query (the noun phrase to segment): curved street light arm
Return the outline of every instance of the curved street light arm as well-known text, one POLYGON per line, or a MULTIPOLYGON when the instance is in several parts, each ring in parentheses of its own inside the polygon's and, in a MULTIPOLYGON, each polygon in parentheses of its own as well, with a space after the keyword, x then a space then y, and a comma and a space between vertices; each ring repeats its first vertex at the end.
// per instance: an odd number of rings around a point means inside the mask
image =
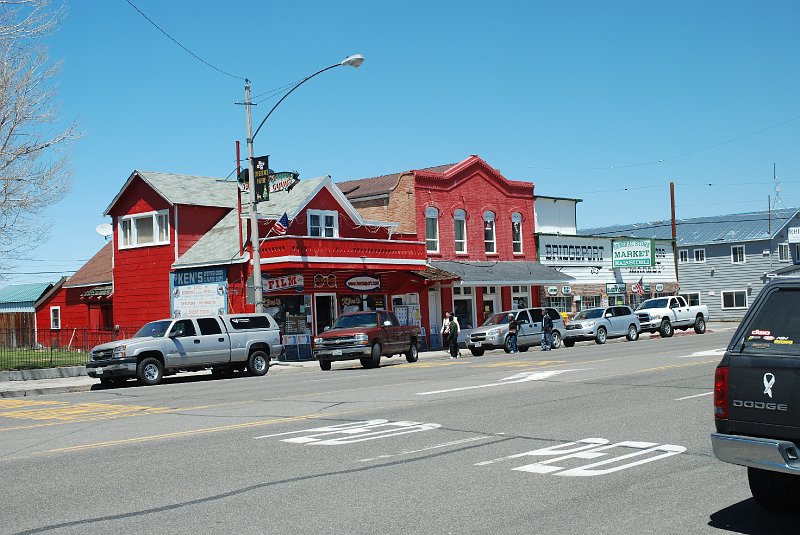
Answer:
POLYGON ((338 63, 322 69, 311 75, 305 78, 288 91, 272 108, 261 122, 250 140, 254 140, 255 138, 266 121, 279 105, 295 90, 312 78, 326 71, 343 65, 343 63, 338 63))

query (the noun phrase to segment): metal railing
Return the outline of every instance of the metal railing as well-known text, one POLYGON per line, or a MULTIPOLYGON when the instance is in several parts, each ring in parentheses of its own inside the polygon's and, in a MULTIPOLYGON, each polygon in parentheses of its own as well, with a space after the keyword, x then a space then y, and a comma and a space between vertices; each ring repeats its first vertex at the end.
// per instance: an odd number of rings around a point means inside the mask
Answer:
POLYGON ((97 345, 128 337, 135 333, 135 329, 103 330, 79 328, 69 329, 32 329, 0 330, 0 370, 12 370, 83 365, 88 361, 91 349, 97 345))

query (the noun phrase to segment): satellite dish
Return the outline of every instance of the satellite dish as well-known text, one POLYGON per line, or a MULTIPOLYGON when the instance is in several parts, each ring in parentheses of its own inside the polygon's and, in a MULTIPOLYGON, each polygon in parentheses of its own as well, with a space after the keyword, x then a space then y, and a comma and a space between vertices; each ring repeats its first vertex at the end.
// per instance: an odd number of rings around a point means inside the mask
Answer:
POLYGON ((107 223, 101 223, 96 228, 96 232, 105 238, 109 236, 113 233, 113 229, 111 225, 107 223))

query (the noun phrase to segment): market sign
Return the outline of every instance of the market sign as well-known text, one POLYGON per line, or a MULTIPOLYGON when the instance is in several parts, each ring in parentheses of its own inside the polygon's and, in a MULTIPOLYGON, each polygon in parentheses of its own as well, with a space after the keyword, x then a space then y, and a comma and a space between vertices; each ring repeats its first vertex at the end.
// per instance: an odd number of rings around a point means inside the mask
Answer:
POLYGON ((789 227, 788 230, 788 239, 789 243, 800 243, 800 227, 789 227))
POLYGON ((355 276, 350 278, 345 281, 345 285, 349 288, 356 291, 373 291, 380 290, 381 282, 379 278, 366 275, 361 276, 355 276))
POLYGON ((623 295, 627 293, 627 288, 625 283, 606 283, 606 295, 623 295))
POLYGON ((262 282, 263 286, 263 293, 293 290, 298 292, 302 292, 304 288, 304 280, 303 276, 299 274, 277 277, 264 278, 262 282))
POLYGON ((650 239, 629 239, 625 240, 612 240, 612 268, 629 267, 650 267, 655 265, 655 251, 654 240, 650 239))

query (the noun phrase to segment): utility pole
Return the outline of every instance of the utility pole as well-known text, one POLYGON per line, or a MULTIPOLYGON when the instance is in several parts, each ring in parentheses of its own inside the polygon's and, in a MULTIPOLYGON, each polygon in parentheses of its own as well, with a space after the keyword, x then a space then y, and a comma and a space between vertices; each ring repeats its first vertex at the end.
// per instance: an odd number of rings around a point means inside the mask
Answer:
POLYGON ((680 288, 679 279, 678 262, 677 239, 676 228, 675 205, 674 182, 670 181, 670 193, 671 215, 671 221, 672 239, 674 263, 675 267, 676 281, 678 284, 678 289, 680 288))
POLYGON ((247 132, 248 170, 248 175, 250 203, 250 207, 252 262, 254 293, 255 311, 259 313, 264 312, 263 291, 261 268, 260 244, 257 209, 257 202, 255 188, 255 182, 252 125, 250 92, 251 88, 249 80, 245 80, 245 89, 246 124, 247 132))

